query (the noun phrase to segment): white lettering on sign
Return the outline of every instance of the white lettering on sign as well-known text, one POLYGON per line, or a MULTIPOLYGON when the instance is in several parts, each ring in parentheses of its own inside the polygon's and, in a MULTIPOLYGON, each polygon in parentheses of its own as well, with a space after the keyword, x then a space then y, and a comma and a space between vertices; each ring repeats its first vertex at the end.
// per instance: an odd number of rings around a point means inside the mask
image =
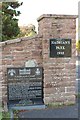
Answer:
POLYGON ((57 55, 64 55, 64 52, 57 52, 57 55))
POLYGON ((65 46, 56 46, 56 50, 65 50, 65 46))
POLYGON ((66 40, 68 41, 62 41, 58 40, 56 41, 51 41, 51 44, 62 44, 67 45, 65 44, 70 44, 70 41, 66 40))
POLYGON ((29 69, 24 69, 26 68, 22 69, 19 69, 19 74, 22 75, 28 74, 29 76, 31 74, 31 70, 29 69))
POLYGON ((40 75, 40 71, 38 67, 35 73, 37 74, 35 75, 40 75))

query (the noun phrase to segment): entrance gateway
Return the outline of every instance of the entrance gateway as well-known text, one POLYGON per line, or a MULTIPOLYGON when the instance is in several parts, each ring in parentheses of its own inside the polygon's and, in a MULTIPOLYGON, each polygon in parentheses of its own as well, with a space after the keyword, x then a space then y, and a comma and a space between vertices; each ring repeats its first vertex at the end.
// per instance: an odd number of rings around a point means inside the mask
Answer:
POLYGON ((7 109, 7 103, 8 103, 8 107, 11 108, 15 107, 15 108, 19 109, 23 106, 26 110, 26 105, 29 106, 43 105, 43 99, 45 105, 50 105, 54 103, 57 104, 61 104, 65 105, 70 104, 74 104, 75 102, 75 96, 76 70, 76 22, 76 18, 79 16, 71 15, 64 15, 48 14, 44 14, 37 19, 39 27, 38 35, 37 35, 33 37, 27 37, 19 38, 15 40, 11 40, 7 41, 1 43, 3 56, 2 59, 2 71, 1 69, 2 78, 1 83, 3 83, 2 90, 3 91, 2 96, 2 100, 5 112, 7 109), (35 90, 36 88, 30 86, 33 80, 32 79, 38 80, 34 78, 38 76, 39 70, 37 68, 41 67, 44 69, 44 79, 40 79, 44 81, 44 82, 42 89, 42 91, 44 87, 44 91, 45 92, 41 92, 43 97, 37 96, 40 95, 40 90, 35 90), (30 68, 34 67, 36 72, 36 76, 30 77, 30 69, 26 69, 32 67, 30 68), (34 89, 36 92, 36 94, 34 94, 34 89), (26 74, 27 72, 27 77, 25 78, 26 74), (44 95, 44 100, 43 98, 44 95), (8 101, 7 100, 8 97, 8 101))

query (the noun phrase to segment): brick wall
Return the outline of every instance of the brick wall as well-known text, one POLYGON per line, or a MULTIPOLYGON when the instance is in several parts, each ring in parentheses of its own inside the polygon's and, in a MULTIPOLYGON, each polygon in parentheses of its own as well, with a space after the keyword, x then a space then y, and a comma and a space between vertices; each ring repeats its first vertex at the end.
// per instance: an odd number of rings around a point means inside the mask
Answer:
POLYGON ((73 103, 75 102, 75 89, 76 71, 76 29, 76 17, 78 16, 68 15, 54 15, 50 14, 52 15, 43 15, 38 18, 39 30, 38 36, 21 38, 15 40, 11 40, 4 42, 0 43, 0 46, 2 46, 2 70, 0 70, 0 74, 2 75, 2 79, 1 79, 3 95, 3 101, 7 101, 7 77, 6 73, 7 67, 24 67, 26 61, 34 59, 36 60, 39 67, 43 67, 44 71, 44 100, 45 104, 47 104, 53 102, 61 102, 65 104, 70 103, 70 102, 73 103), (68 39, 68 38, 72 40, 72 56, 69 58, 50 58, 49 55, 49 40, 52 38, 64 38, 68 39))
POLYGON ((3 73, 2 78, 2 88, 3 100, 4 102, 7 101, 7 73, 6 75, 7 71, 7 68, 10 67, 25 67, 25 62, 29 60, 33 60, 35 59, 39 67, 40 65, 42 68, 42 36, 40 37, 41 36, 36 36, 34 37, 24 38, 20 38, 15 40, 11 40, 1 43, 2 45, 2 75, 3 73))

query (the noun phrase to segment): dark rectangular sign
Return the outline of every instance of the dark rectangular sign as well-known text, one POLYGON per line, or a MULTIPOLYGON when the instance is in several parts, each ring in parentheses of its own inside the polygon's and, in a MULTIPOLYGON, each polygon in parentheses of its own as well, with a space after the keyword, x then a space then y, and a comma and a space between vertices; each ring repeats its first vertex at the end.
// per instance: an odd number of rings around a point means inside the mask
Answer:
POLYGON ((18 104, 22 102, 20 101, 25 101, 25 105, 26 103, 26 101, 32 101, 34 103, 35 101, 39 102, 37 101, 43 101, 43 71, 41 67, 37 67, 33 68, 35 67, 31 68, 32 67, 28 68, 8 68, 7 70, 8 86, 8 98, 9 102, 16 101, 18 104))
POLYGON ((50 57, 54 58, 61 57, 71 57, 71 39, 50 39, 50 57))

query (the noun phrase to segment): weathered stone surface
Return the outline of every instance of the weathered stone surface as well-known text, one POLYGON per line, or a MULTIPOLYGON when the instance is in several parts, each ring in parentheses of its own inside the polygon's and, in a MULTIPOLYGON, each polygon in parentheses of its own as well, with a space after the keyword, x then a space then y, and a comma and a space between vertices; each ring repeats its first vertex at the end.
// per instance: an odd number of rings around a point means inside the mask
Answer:
POLYGON ((35 60, 29 60, 25 62, 25 67, 37 67, 38 66, 35 60))

